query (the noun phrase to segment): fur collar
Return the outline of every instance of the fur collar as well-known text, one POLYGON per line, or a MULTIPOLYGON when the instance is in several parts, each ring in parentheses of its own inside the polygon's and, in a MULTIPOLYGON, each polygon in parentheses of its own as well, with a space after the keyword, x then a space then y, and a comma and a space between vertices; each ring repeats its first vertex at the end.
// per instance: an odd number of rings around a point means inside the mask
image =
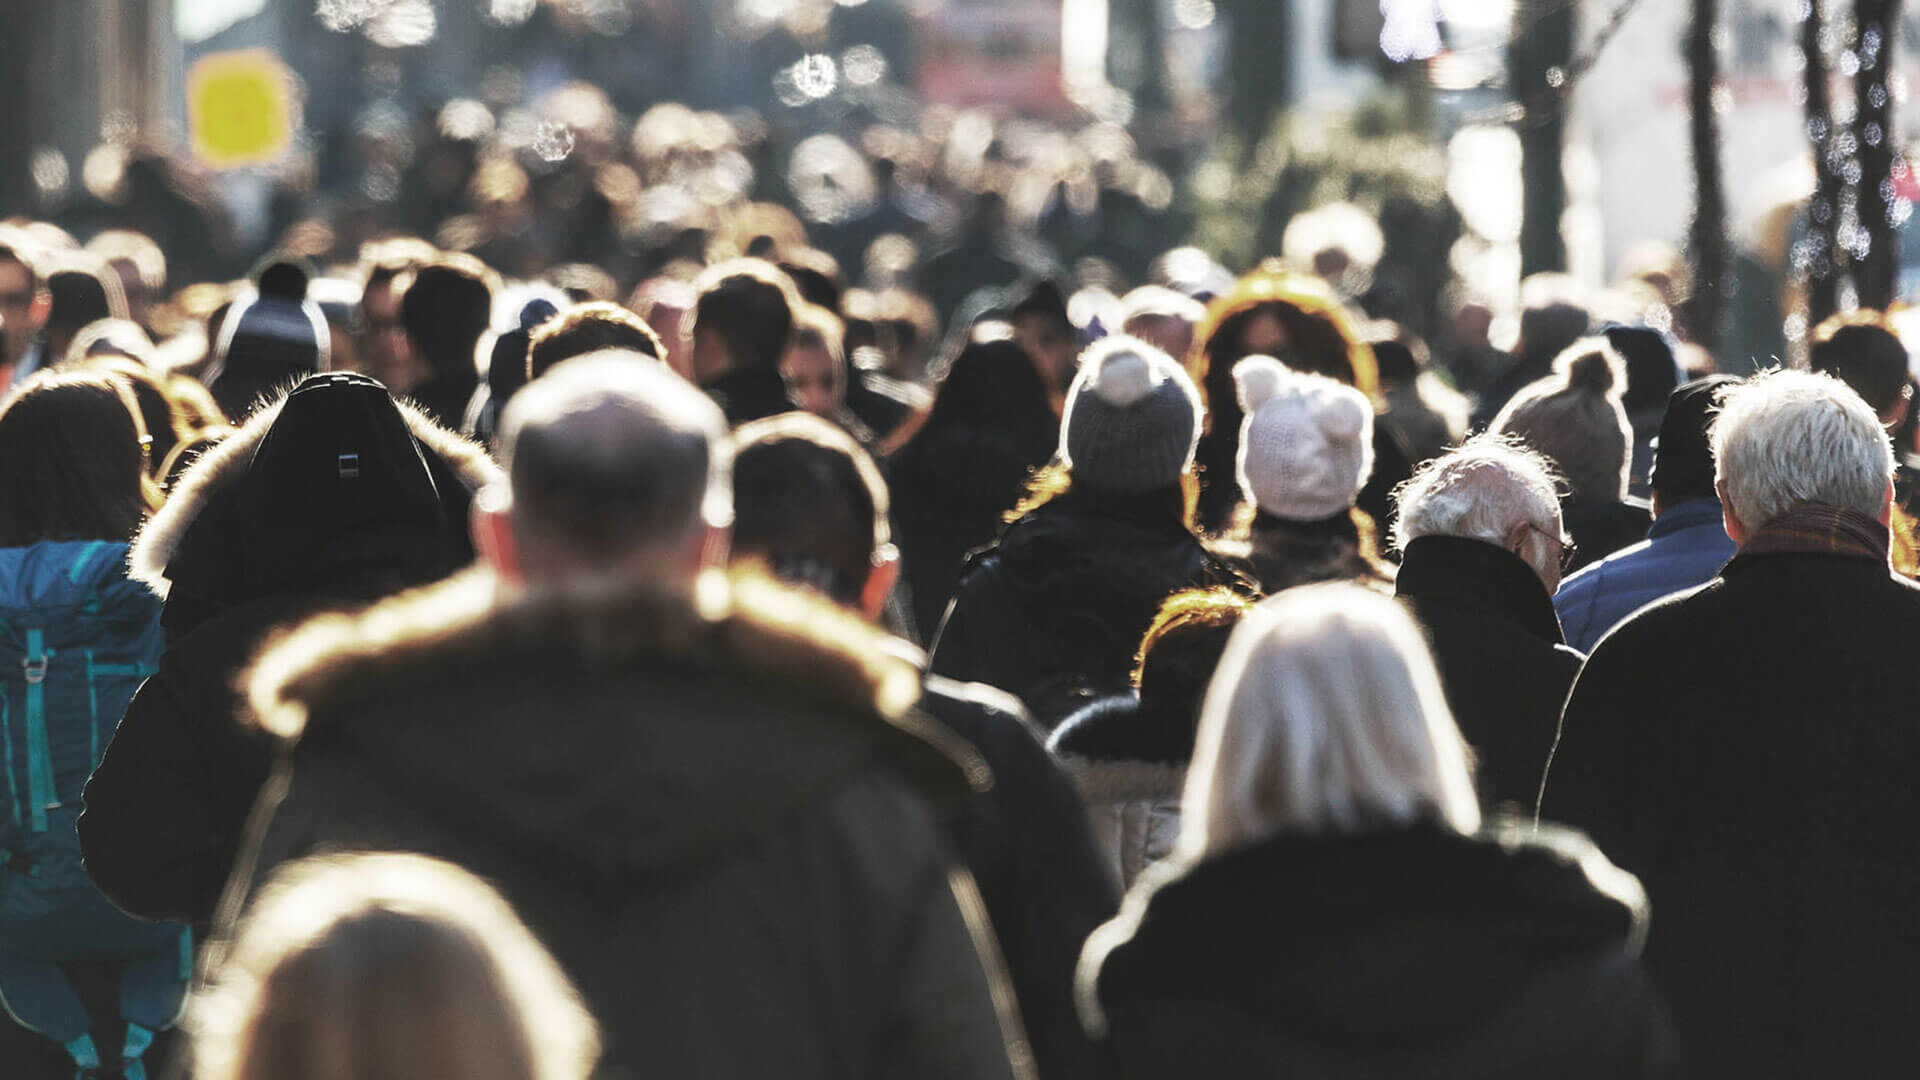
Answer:
POLYGON ((702 576, 689 594, 644 587, 545 592, 510 591, 484 567, 386 601, 359 615, 322 614, 269 645, 243 683, 258 723, 288 742, 300 739, 315 708, 339 688, 372 695, 419 672, 501 663, 501 656, 537 659, 555 653, 609 671, 639 660, 763 683, 810 704, 872 716, 936 749, 977 791, 991 787, 991 773, 974 748, 914 708, 922 692, 920 666, 884 633, 821 599, 760 577, 712 570, 702 576))
POLYGON ((1143 761, 1103 761, 1063 754, 1058 760, 1062 768, 1074 782, 1088 807, 1139 802, 1178 802, 1183 794, 1187 773, 1186 766, 1143 761))
MULTIPOLYGON (((237 431, 204 453, 183 475, 163 507, 148 520, 134 542, 129 559, 131 575, 164 599, 172 588, 166 569, 196 519, 217 494, 242 477, 286 401, 285 392, 256 409, 237 431)), ((424 448, 444 459, 472 493, 502 478, 500 470, 480 445, 440 426, 409 402, 396 398, 395 402, 410 432, 424 448)))

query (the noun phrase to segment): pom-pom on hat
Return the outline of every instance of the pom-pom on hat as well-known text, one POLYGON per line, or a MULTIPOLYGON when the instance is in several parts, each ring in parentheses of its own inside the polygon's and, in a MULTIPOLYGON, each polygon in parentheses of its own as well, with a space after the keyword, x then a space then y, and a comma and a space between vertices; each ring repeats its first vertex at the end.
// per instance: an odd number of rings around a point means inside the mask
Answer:
POLYGON ((1244 416, 1237 465, 1239 483, 1261 513, 1293 521, 1318 521, 1351 509, 1373 468, 1373 409, 1366 395, 1329 377, 1292 371, 1271 357, 1256 356, 1243 359, 1232 371, 1244 416))
POLYGON ((1137 339, 1117 334, 1103 339, 1083 352, 1078 372, 1066 399, 1060 446, 1075 483, 1118 493, 1138 493, 1175 485, 1192 461, 1200 430, 1201 406, 1197 391, 1181 366, 1159 349, 1137 339))

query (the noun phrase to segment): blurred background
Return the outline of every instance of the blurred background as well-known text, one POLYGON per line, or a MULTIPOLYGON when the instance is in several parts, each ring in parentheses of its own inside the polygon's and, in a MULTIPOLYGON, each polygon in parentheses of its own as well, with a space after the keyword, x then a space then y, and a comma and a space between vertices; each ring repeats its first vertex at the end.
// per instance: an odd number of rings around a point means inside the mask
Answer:
MULTIPOLYGON (((1489 310, 1495 344, 1513 335, 1523 276, 1559 270, 1592 287, 1642 281, 1645 310, 1620 314, 1701 342, 1732 369, 1783 352, 1826 310, 1892 301, 1914 285, 1905 226, 1916 187, 1901 150, 1914 134, 1904 103, 1920 48, 1920 18, 1882 0, 1829 10, 1808 0, 813 0, 0 0, 0 215, 46 219, 83 238, 106 228, 135 228, 161 242, 178 283, 233 277, 275 246, 325 262, 351 260, 363 241, 397 231, 475 253, 513 277, 603 274, 613 295, 681 260, 711 261, 729 244, 795 227, 839 260, 850 282, 878 289, 971 230, 988 230, 1012 263, 1122 292, 1159 253, 1193 243, 1235 273, 1272 254, 1309 262, 1370 310, 1438 341, 1464 302, 1489 310)), ((919 281, 945 315, 958 301, 919 281)))

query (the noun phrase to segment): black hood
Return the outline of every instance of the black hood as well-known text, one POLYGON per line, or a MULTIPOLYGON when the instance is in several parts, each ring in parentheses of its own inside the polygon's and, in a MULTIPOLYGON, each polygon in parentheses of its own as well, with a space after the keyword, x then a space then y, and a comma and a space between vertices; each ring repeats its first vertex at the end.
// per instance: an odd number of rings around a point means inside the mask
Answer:
POLYGON ((1645 932, 1645 898, 1637 880, 1614 867, 1582 836, 1548 830, 1541 839, 1526 838, 1518 825, 1473 839, 1436 825, 1349 836, 1285 834, 1183 868, 1168 867, 1129 900, 1120 918, 1095 934, 1081 963, 1082 1007, 1104 1024, 1104 1009, 1143 999, 1227 1002, 1266 1028, 1309 1045, 1377 1053, 1445 1043, 1485 1023, 1521 998, 1532 981, 1612 945, 1635 952, 1645 932))
POLYGON ((309 377, 282 401, 263 410, 247 427, 196 462, 168 503, 141 534, 133 556, 136 573, 168 598, 169 632, 219 611, 259 598, 328 592, 361 582, 386 592, 444 577, 475 557, 466 523, 473 492, 499 475, 483 452, 394 401, 380 384, 363 376, 336 373, 309 377))

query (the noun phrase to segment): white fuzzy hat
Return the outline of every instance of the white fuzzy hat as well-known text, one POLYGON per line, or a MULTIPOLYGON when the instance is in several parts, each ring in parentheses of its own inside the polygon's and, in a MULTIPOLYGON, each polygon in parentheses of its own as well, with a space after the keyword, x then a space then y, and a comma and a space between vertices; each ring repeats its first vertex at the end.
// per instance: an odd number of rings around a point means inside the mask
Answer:
POLYGON ((1237 466, 1239 484, 1261 513, 1289 520, 1316 522, 1352 508, 1373 467, 1373 409, 1366 395, 1326 376, 1293 372, 1271 357, 1255 356, 1244 359, 1232 370, 1244 415, 1237 466))

